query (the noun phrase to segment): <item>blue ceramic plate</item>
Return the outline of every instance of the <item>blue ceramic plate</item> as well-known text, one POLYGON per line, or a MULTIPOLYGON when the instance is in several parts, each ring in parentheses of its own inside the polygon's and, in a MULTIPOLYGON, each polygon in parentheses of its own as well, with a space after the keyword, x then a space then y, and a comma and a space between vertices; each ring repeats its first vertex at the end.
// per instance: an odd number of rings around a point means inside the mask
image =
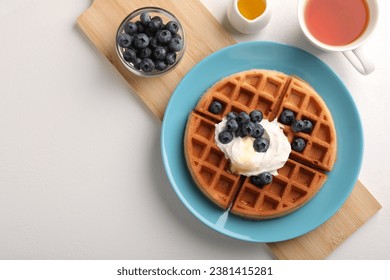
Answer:
POLYGON ((208 226, 217 231, 228 236, 242 240, 256 242, 275 242, 290 239, 306 233, 314 229, 332 217, 347 199, 357 180, 361 165, 363 150, 363 136, 360 118, 352 98, 343 83, 329 67, 316 57, 298 48, 271 42, 251 42, 237 44, 220 50, 207 57, 193 68, 182 80, 173 94, 166 110, 163 122, 161 139, 163 163, 170 181, 179 198, 189 210, 200 220, 208 226), (205 90, 222 78, 228 75, 253 68, 259 68, 276 70, 289 74, 297 75, 310 83, 322 97, 328 106, 332 114, 336 128, 338 145, 337 160, 326 182, 316 196, 300 209, 284 217, 263 221, 248 221, 223 211, 214 206, 197 188, 188 170, 184 155, 183 140, 187 117, 205 90))

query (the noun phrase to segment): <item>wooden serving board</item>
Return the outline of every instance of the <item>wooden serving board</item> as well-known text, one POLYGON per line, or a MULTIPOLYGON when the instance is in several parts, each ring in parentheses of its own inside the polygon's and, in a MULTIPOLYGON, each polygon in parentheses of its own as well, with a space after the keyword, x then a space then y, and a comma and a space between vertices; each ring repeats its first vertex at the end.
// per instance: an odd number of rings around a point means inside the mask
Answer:
MULTIPOLYGON (((179 82, 190 69, 208 55, 222 48, 236 43, 230 35, 210 13, 199 0, 188 0, 184 1, 172 0, 95 0, 92 4, 77 20, 78 25, 85 34, 97 48, 112 64, 128 83, 133 92, 137 95, 158 119, 162 120, 166 106, 172 93, 179 82), (163 77, 153 78, 146 78, 138 77, 128 72, 117 57, 115 49, 115 41, 116 31, 120 23, 131 11, 144 6, 155 6, 165 8, 175 14, 183 25, 186 34, 187 44, 186 52, 178 67, 163 77), (207 25, 207 29, 202 28, 207 25)), ((361 183, 357 182, 350 196, 340 210, 324 224, 312 231, 302 236, 287 241, 267 244, 278 259, 322 259, 326 257, 382 207, 361 183)))

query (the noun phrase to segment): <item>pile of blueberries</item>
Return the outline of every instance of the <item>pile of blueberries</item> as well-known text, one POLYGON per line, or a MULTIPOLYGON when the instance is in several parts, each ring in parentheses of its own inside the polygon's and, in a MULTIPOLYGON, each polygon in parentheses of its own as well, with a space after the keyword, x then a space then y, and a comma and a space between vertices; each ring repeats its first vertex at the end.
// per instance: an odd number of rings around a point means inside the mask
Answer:
MULTIPOLYGON (((295 118, 295 114, 291 110, 285 109, 281 114, 279 119, 281 123, 288 125, 290 125, 292 130, 297 133, 297 132, 310 133, 313 129, 313 125, 311 121, 309 120, 299 120, 295 118)), ((304 149, 306 145, 306 143, 304 139, 300 137, 295 137, 292 142, 291 145, 292 149, 298 152, 302 152, 304 149)))
POLYGON ((184 43, 182 37, 178 34, 179 28, 179 24, 175 21, 170 21, 165 24, 160 16, 151 17, 147 12, 141 14, 139 20, 135 21, 136 22, 129 21, 124 24, 124 33, 119 34, 117 38, 117 42, 120 47, 124 49, 123 54, 123 59, 132 64, 135 68, 144 72, 161 71, 165 70, 176 62, 177 53, 183 49, 184 43))
MULTIPOLYGON (((249 136, 254 138, 253 147, 256 152, 267 152, 269 145, 269 141, 265 138, 262 137, 264 133, 264 129, 260 123, 263 118, 262 112, 257 110, 253 110, 250 114, 243 112, 238 113, 232 112, 227 113, 227 120, 226 124, 225 129, 220 132, 218 136, 218 140, 223 144, 226 144, 232 141, 234 137, 244 137, 249 136)), ((252 184, 262 188, 263 186, 271 183, 273 178, 269 172, 264 172, 256 176, 251 176, 250 180, 252 184)), ((213 101, 209 107, 209 111, 214 114, 218 114, 222 112, 223 107, 221 103, 217 101, 213 101)))
MULTIPOLYGON (((266 152, 269 146, 269 141, 265 138, 262 137, 264 133, 264 129, 260 123, 263 118, 262 111, 254 110, 248 114, 245 112, 241 112, 238 114, 234 112, 229 112, 227 115, 227 120, 226 124, 225 129, 220 132, 218 136, 218 140, 223 144, 226 144, 232 141, 234 137, 244 137, 249 136, 255 138, 253 145, 255 152, 266 152)), ((218 114, 222 111, 222 107, 221 103, 217 101, 213 101, 209 107, 209 111, 214 114, 218 114)))

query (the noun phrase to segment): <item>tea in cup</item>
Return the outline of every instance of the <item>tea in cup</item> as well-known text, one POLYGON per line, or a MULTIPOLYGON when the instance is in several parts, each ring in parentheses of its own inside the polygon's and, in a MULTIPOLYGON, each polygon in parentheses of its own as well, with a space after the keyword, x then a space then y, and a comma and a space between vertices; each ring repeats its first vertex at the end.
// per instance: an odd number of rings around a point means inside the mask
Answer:
POLYGON ((375 28, 378 17, 378 6, 376 0, 299 0, 298 7, 298 17, 301 28, 308 41, 318 48, 325 51, 340 51, 360 73, 366 75, 372 72, 375 68, 373 64, 364 54, 361 47, 366 41, 372 33, 375 28))
POLYGON ((227 11, 227 16, 232 26, 237 30, 243 33, 249 34, 258 32, 259 31, 268 24, 271 16, 271 12, 267 0, 231 0, 230 4, 227 11))

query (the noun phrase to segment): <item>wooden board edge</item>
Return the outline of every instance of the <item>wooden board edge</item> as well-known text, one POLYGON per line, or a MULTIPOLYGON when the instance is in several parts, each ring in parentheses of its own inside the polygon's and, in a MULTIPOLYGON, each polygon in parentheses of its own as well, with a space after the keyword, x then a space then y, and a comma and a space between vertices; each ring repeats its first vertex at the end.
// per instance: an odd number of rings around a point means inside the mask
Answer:
POLYGON ((382 207, 379 203, 359 180, 357 182, 351 194, 339 211, 325 223, 312 231, 294 239, 272 243, 267 243, 276 258, 283 260, 291 259, 300 260, 304 260, 313 259, 317 260, 326 258, 330 254, 345 240, 355 232, 380 210, 382 207))

